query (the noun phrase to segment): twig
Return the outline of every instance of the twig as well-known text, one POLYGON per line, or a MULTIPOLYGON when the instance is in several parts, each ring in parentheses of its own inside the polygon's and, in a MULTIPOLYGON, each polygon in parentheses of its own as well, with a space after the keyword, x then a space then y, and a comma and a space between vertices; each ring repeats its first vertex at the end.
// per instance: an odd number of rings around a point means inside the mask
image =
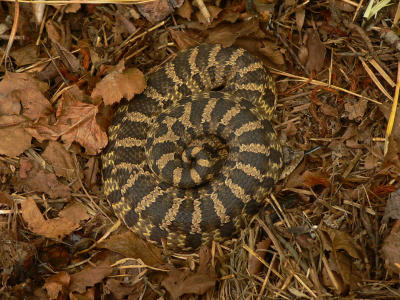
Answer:
POLYGON ((9 53, 13 44, 13 42, 15 38, 18 26, 19 16, 20 11, 19 8, 19 4, 18 0, 16 0, 15 3, 15 8, 13 24, 8 42, 2 58, 1 57, 0 65, 9 57, 9 53))

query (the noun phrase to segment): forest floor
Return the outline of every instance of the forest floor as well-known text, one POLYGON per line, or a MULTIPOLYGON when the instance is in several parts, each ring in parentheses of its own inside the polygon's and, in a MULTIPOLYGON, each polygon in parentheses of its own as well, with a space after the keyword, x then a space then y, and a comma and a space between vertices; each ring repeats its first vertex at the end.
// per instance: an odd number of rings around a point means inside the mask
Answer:
POLYGON ((395 1, 331 0, 244 1, 162 0, 146 4, 126 4, 121 0, 92 4, 90 0, 59 4, 0 2, 0 231, 0 299, 328 299, 400 299, 400 111, 397 106, 400 84, 400 4, 395 1), (264 209, 238 237, 225 244, 214 243, 195 253, 179 254, 149 244, 139 238, 118 221, 102 192, 100 152, 108 144, 107 131, 114 107, 124 98, 131 99, 146 87, 145 78, 175 56, 178 51, 201 43, 218 43, 226 47, 236 45, 248 50, 263 61, 275 79, 279 95, 277 109, 272 121, 275 129, 285 143, 294 149, 306 152, 303 160, 289 176, 277 184, 264 209))

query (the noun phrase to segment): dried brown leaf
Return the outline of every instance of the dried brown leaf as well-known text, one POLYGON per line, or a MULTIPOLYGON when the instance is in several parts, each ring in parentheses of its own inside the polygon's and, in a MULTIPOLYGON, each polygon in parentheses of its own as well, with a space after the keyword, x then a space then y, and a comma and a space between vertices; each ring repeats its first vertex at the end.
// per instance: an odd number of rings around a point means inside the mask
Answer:
POLYGON ((174 8, 178 8, 182 5, 184 0, 160 0, 158 1, 153 1, 140 4, 136 5, 139 11, 149 22, 154 23, 162 20, 174 11, 174 8))
POLYGON ((27 88, 21 89, 15 91, 11 93, 11 97, 16 101, 20 102, 22 105, 22 115, 32 120, 36 120, 40 117, 49 114, 52 108, 49 102, 37 88, 27 88))
POLYGON ((3 191, 0 191, 0 204, 2 204, 6 205, 11 208, 12 206, 13 208, 14 202, 10 195, 7 193, 3 191))
POLYGON ((283 65, 285 64, 285 60, 283 55, 278 46, 274 43, 269 42, 265 41, 263 44, 263 47, 259 48, 258 51, 269 59, 270 62, 276 65, 283 65))
POLYGON ((379 163, 379 159, 374 155, 370 153, 368 153, 365 159, 364 163, 364 167, 368 170, 369 170, 373 169, 377 167, 379 163))
POLYGON ((56 42, 60 43, 62 39, 61 35, 58 29, 54 24, 53 20, 49 19, 46 23, 45 25, 48 36, 52 42, 56 43, 56 42))
MULTIPOLYGON (((7 127, 0 127, 0 154, 2 154, 11 157, 15 157, 21 154, 31 146, 31 142, 32 136, 28 133, 20 126, 11 126, 7 127)), ((0 119, 4 119, 5 116, 1 116, 0 119)))
POLYGON ((134 286, 125 286, 123 282, 123 281, 112 278, 108 278, 105 287, 110 291, 115 298, 116 299, 123 299, 134 291, 136 287, 134 286))
POLYGON ((336 108, 328 104, 324 103, 323 102, 320 106, 320 109, 322 113, 328 116, 337 117, 339 116, 338 112, 336 108))
POLYGON ((363 256, 361 254, 360 247, 355 243, 354 238, 347 233, 342 231, 330 228, 323 229, 327 232, 332 242, 332 246, 335 251, 340 250, 345 250, 348 254, 354 258, 359 259, 363 256))
POLYGON ((186 32, 182 31, 174 30, 170 30, 170 33, 172 38, 175 42, 180 50, 181 50, 193 47, 197 45, 198 44, 198 40, 194 39, 189 35, 186 32))
POLYGON ((70 181, 75 177, 75 170, 73 161, 70 152, 66 150, 62 144, 58 142, 54 141, 50 141, 48 145, 42 155, 48 162, 50 162, 53 168, 56 175, 60 177, 64 177, 70 181))
POLYGON ((85 207, 78 203, 75 203, 65 208, 59 213, 60 217, 47 220, 45 220, 32 197, 27 197, 21 204, 21 210, 23 219, 28 225, 31 231, 39 235, 42 235, 49 238, 60 239, 76 230, 79 226, 79 222, 88 218, 89 218, 85 207))
POLYGON ((75 274, 71 275, 70 291, 82 293, 86 291, 86 287, 92 287, 97 283, 101 282, 104 278, 112 273, 112 268, 107 264, 104 263, 100 265, 95 267, 87 267, 83 270, 75 274))
POLYGON ((50 300, 52 300, 57 299, 60 293, 61 292, 67 288, 70 282, 70 275, 66 272, 62 271, 58 273, 47 278, 46 277, 45 283, 42 287, 46 290, 50 300))
POLYGON ((317 31, 310 29, 311 30, 307 30, 308 36, 307 43, 308 55, 308 59, 306 65, 307 70, 311 72, 314 71, 319 72, 324 66, 324 62, 326 53, 326 49, 320 39, 317 31))
POLYGON ((313 187, 317 185, 321 185, 325 187, 330 187, 330 182, 326 176, 325 175, 318 172, 314 172, 306 171, 302 174, 302 181, 304 186, 307 187, 313 187))
POLYGON ((96 120, 96 116, 98 112, 98 107, 94 105, 81 102, 72 97, 67 92, 63 97, 62 101, 59 105, 57 113, 58 119, 57 124, 53 126, 49 126, 49 128, 55 130, 67 146, 69 148, 73 142, 77 142, 85 148, 87 154, 92 155, 99 153, 107 144, 108 140, 105 132, 99 125, 96 120))
POLYGON ((296 21, 297 29, 300 33, 302 29, 304 24, 305 16, 305 10, 304 8, 300 8, 298 9, 297 9, 295 14, 296 18, 296 21))
MULTIPOLYGON (((70 190, 68 186, 59 182, 54 174, 38 168, 36 165, 35 167, 26 174, 26 178, 19 181, 17 186, 22 190, 27 191, 42 192, 48 194, 52 199, 59 198, 70 198, 71 194, 70 190)), ((22 163, 25 160, 21 159, 22 163)))
POLYGON ((97 97, 101 97, 106 105, 111 105, 120 102, 122 98, 131 99, 137 94, 141 93, 146 86, 146 82, 144 76, 142 72, 136 68, 125 69, 122 73, 113 72, 104 77, 96 86, 91 95, 93 98, 97 97))
POLYGON ((97 247, 102 247, 121 254, 126 257, 130 257, 138 259, 140 258, 145 264, 152 266, 157 266, 163 263, 163 259, 161 254, 161 250, 157 247, 145 241, 129 230, 121 234, 113 235, 106 240, 100 243, 97 247))
MULTIPOLYGON (((248 269, 250 274, 254 275, 258 274, 261 270, 263 265, 258 258, 250 254, 248 265, 248 269)), ((263 239, 263 240, 257 243, 255 251, 260 257, 264 259, 268 249, 269 248, 271 244, 271 240, 269 239, 263 239)))
POLYGON ((21 109, 21 105, 18 99, 14 99, 14 97, 8 97, 1 94, 0 95, 0 114, 3 115, 17 115, 19 114, 21 109))
POLYGON ((182 6, 177 9, 177 14, 183 18, 184 18, 190 21, 191 19, 191 15, 193 11, 193 9, 191 5, 189 0, 185 0, 182 6))
POLYGON ((37 46, 33 44, 29 44, 29 45, 20 48, 16 50, 11 51, 10 55, 14 58, 17 65, 20 66, 36 63, 39 59, 37 53, 38 48, 37 46))
POLYGON ((351 120, 358 119, 363 117, 366 111, 367 107, 367 100, 359 100, 359 101, 353 104, 349 103, 345 103, 345 111, 347 111, 349 120, 351 120))
POLYGON ((0 95, 7 95, 15 90, 31 88, 37 89, 43 93, 49 88, 48 84, 33 78, 32 76, 27 73, 17 73, 7 72, 4 77, 0 84, 0 95))
POLYGON ((216 280, 216 275, 214 269, 209 265, 210 259, 210 254, 207 248, 203 248, 200 250, 199 267, 197 272, 174 270, 170 271, 167 278, 162 281, 162 285, 167 289, 173 299, 178 299, 181 295, 188 294, 196 294, 200 295, 204 294, 207 290, 215 286, 216 280))

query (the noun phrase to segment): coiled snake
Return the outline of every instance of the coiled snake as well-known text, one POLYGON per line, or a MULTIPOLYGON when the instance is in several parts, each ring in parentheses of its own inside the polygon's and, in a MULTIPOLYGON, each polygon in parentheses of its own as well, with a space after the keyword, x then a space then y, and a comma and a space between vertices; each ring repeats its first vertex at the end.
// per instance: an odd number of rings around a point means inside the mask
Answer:
POLYGON ((102 156, 104 191, 116 214, 129 228, 146 239, 161 244, 163 240, 170 250, 192 251, 212 240, 222 241, 230 238, 239 231, 246 218, 256 213, 280 175, 283 163, 281 146, 269 121, 276 105, 276 94, 274 81, 260 60, 241 48, 233 47, 223 48, 218 45, 202 45, 180 52, 175 58, 149 77, 145 91, 131 101, 119 106, 109 130, 109 143, 102 156))

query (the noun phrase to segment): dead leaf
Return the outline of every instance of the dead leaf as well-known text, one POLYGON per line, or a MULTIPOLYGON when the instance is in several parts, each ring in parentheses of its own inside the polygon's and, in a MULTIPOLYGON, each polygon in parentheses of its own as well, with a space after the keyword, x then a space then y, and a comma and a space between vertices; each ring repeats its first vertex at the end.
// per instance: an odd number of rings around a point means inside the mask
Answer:
POLYGON ((344 250, 351 256, 356 259, 360 259, 362 257, 361 253, 360 248, 356 243, 354 240, 354 238, 347 233, 342 231, 330 228, 324 228, 324 231, 328 233, 329 236, 332 243, 333 250, 337 251, 338 250, 344 250))
POLYGON ((146 82, 144 76, 142 72, 136 68, 131 68, 125 70, 121 73, 114 72, 109 74, 102 79, 96 86, 93 91, 91 95, 92 98, 101 97, 106 105, 111 105, 120 102, 122 98, 131 99, 137 94, 142 93, 146 86, 146 82))
MULTIPOLYGON (((15 157, 21 154, 31 146, 31 142, 32 136, 21 127, 19 126, 11 126, 5 127, 1 126, 0 129, 0 154, 2 154, 11 157, 15 157)), ((0 122, 2 122, 6 116, 0 116, 0 122)))
POLYGON ((48 36, 53 43, 61 43, 62 38, 60 33, 56 26, 54 25, 53 20, 49 19, 46 23, 45 25, 48 36))
POLYGON ((14 206, 14 202, 10 195, 7 193, 3 191, 0 191, 0 204, 6 205, 11 208, 14 206))
MULTIPOLYGON (((254 275, 258 274, 261 270, 263 266, 263 265, 258 258, 250 254, 249 253, 250 258, 249 256, 248 269, 250 274, 254 275)), ((256 244, 256 248, 255 251, 263 260, 271 244, 271 240, 269 239, 264 239, 262 240, 256 244)))
POLYGON ((27 197, 21 204, 22 217, 27 224, 31 231, 39 235, 42 235, 49 238, 60 239, 71 233, 78 228, 81 221, 89 218, 85 207, 79 203, 75 203, 66 207, 59 213, 59 217, 47 220, 45 220, 32 197, 27 197))
POLYGON ((217 43, 221 44, 225 47, 232 46, 239 37, 246 36, 250 34, 258 31, 259 25, 257 21, 253 19, 235 24, 221 24, 212 29, 209 30, 209 34, 205 42, 212 44, 213 43, 217 43))
POLYGON ((334 117, 338 117, 338 112, 336 108, 328 104, 324 103, 323 102, 320 106, 320 109, 322 113, 328 116, 334 117))
POLYGON ((204 294, 207 290, 215 286, 216 280, 216 275, 214 269, 210 266, 210 262, 211 256, 207 248, 204 247, 200 249, 199 266, 197 272, 192 272, 188 270, 182 271, 176 269, 169 272, 167 278, 162 281, 162 285, 167 289, 173 299, 178 299, 181 295, 188 294, 195 294, 200 295, 204 294))
POLYGON ((8 97, 1 94, 0 95, 0 114, 3 115, 17 115, 19 114, 21 109, 21 105, 18 99, 14 99, 13 97, 8 97))
POLYGON ((319 36, 318 32, 312 29, 308 29, 310 30, 307 30, 308 37, 306 45, 307 45, 308 53, 308 59, 306 65, 307 70, 311 72, 314 71, 319 72, 324 66, 324 62, 326 53, 326 49, 319 37, 319 36))
POLYGON ((7 72, 4 77, 0 84, 0 95, 7 95, 15 90, 31 88, 37 89, 43 93, 49 88, 48 84, 33 78, 32 76, 27 73, 17 73, 7 72))
POLYGON ((364 164, 365 169, 370 170, 376 168, 378 166, 379 160, 376 156, 371 153, 368 153, 365 159, 364 164))
POLYGON ((385 260, 385 264, 390 271, 400 274, 400 250, 399 252, 400 246, 400 221, 396 220, 393 226, 389 235, 385 238, 382 249, 383 256, 385 260))
POLYGON ((75 86, 64 93, 62 98, 59 103, 57 113, 57 123, 51 126, 46 118, 42 118, 26 130, 34 137, 40 141, 49 140, 57 140, 60 136, 68 149, 73 142, 77 142, 85 148, 87 154, 92 155, 99 153, 107 144, 108 142, 107 136, 105 132, 97 122, 96 117, 98 111, 98 107, 92 104, 86 104, 76 99, 80 93, 78 88, 75 86))
POLYGON ((209 6, 208 4, 207 9, 210 15, 210 20, 207 20, 204 15, 201 11, 197 11, 195 15, 200 24, 204 24, 207 25, 214 21, 213 20, 217 18, 222 9, 216 6, 210 5, 209 6))
POLYGON ((66 290, 70 282, 70 276, 67 272, 63 271, 62 271, 58 273, 47 278, 46 277, 45 283, 42 287, 46 290, 50 300, 58 299, 59 294, 63 291, 61 290, 66 290))
POLYGON ((87 287, 91 287, 100 282, 106 277, 112 273, 112 268, 108 264, 104 263, 100 265, 95 267, 87 267, 81 271, 72 275, 71 274, 71 278, 70 291, 82 293, 85 292, 87 287))
POLYGON ((105 288, 109 290, 115 298, 116 299, 123 299, 127 296, 131 294, 136 288, 135 286, 128 285, 128 286, 123 284, 125 283, 121 280, 118 280, 113 278, 109 278, 106 283, 105 288))
POLYGON ((193 11, 193 9, 191 5, 189 0, 185 0, 182 6, 177 9, 177 14, 183 18, 184 18, 190 21, 191 19, 191 15, 193 11))
POLYGON ((295 14, 296 20, 297 29, 300 33, 302 29, 304 24, 305 16, 305 10, 304 8, 301 8, 297 9, 295 14))
POLYGON ((54 141, 50 141, 48 145, 42 155, 47 161, 51 163, 55 173, 57 176, 66 178, 68 181, 72 181, 76 177, 74 165, 70 152, 66 150, 62 144, 54 141))
POLYGON ((20 89, 15 91, 11 93, 11 97, 22 104, 22 115, 32 120, 36 120, 40 117, 49 113, 52 109, 52 108, 49 102, 37 88, 26 88, 24 89, 20 89))
POLYGON ((346 111, 348 112, 348 116, 349 120, 353 120, 358 119, 363 117, 367 108, 367 100, 360 100, 353 104, 346 102, 344 106, 346 111))
POLYGON ((104 241, 99 244, 98 247, 105 248, 110 250, 121 254, 126 257, 130 257, 138 259, 140 258, 145 264, 152 266, 156 266, 160 265, 164 262, 162 257, 160 248, 157 247, 145 241, 132 232, 130 231, 123 232, 125 233, 113 235, 104 241))
POLYGON ((79 3, 73 3, 66 5, 65 12, 68 13, 75 13, 81 8, 81 4, 79 3))
POLYGON ((175 42, 180 50, 181 50, 193 47, 197 45, 198 44, 198 40, 192 38, 190 35, 183 31, 175 30, 170 30, 170 33, 172 38, 175 42))
POLYGON ((383 215, 382 221, 383 223, 387 223, 390 219, 396 220, 400 220, 400 189, 399 189, 394 192, 391 193, 389 199, 388 199, 386 204, 384 216, 383 215))
POLYGON ((149 22, 154 23, 162 20, 174 11, 174 8, 178 8, 182 5, 184 0, 161 0, 157 1, 152 1, 136 5, 139 11, 149 22))
POLYGON ((314 172, 306 171, 302 174, 301 178, 302 177, 303 186, 306 187, 313 187, 319 185, 321 185, 325 187, 330 187, 330 182, 326 176, 325 175, 318 172, 312 173, 314 172))
POLYGON ((41 192, 48 194, 52 199, 59 198, 69 198, 71 194, 69 187, 59 182, 54 174, 41 169, 38 165, 27 159, 21 157, 20 162, 20 179, 15 186, 18 190, 41 192))
POLYGON ((259 48, 258 51, 259 52, 263 55, 268 58, 270 62, 276 65, 283 65, 285 64, 285 60, 283 55, 278 46, 274 43, 266 41, 263 42, 263 47, 259 48))
POLYGON ((17 65, 20 66, 36 63, 40 60, 37 55, 38 51, 38 47, 37 46, 33 44, 29 44, 29 45, 20 48, 16 50, 11 51, 10 55, 14 58, 17 65))

